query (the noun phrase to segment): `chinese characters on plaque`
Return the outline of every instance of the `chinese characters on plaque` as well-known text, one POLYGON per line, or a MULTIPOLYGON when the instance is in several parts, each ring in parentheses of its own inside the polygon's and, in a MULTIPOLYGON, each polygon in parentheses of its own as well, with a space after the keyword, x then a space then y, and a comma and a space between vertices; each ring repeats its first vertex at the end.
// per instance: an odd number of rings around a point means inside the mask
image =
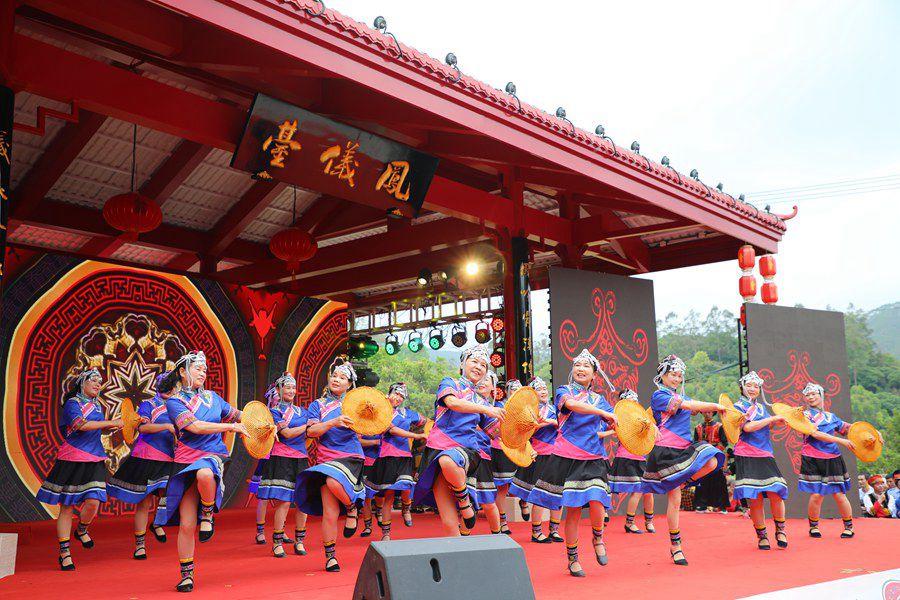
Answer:
POLYGON ((257 179, 272 179, 354 201, 384 206, 397 213, 402 205, 408 205, 415 216, 420 210, 437 167, 438 159, 402 144, 326 118, 258 93, 251 108, 243 135, 231 163, 232 167, 251 172, 257 179))
POLYGON ((11 175, 12 136, 14 113, 14 94, 12 90, 6 87, 0 86, 0 282, 2 282, 3 272, 5 264, 6 240, 9 215, 9 191, 11 175))

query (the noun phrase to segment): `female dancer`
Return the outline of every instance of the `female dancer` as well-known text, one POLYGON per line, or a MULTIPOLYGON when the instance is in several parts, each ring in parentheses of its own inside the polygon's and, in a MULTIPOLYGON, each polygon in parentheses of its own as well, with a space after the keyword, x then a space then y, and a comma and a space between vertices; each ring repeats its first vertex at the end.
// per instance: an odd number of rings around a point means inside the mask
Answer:
MULTIPOLYGON (((108 485, 108 494, 124 502, 137 505, 135 513, 135 549, 132 558, 143 561, 147 558, 145 538, 149 515, 156 496, 164 496, 174 458, 174 428, 169 419, 165 404, 174 389, 161 384, 169 372, 158 375, 155 382, 156 394, 154 398, 142 401, 136 412, 142 418, 138 430, 140 434, 129 456, 110 479, 108 485)), ((158 541, 164 543, 166 539, 165 529, 155 524, 151 530, 158 541)), ((160 510, 165 510, 164 504, 160 510)))
MULTIPOLYGON (((262 546, 266 543, 265 532, 265 527, 269 502, 268 500, 259 498, 258 493, 263 470, 268 458, 262 458, 257 460, 257 465, 253 474, 248 484, 248 494, 256 496, 256 532, 255 543, 262 546)), ((269 386, 264 395, 267 405, 270 409, 276 405, 279 401, 277 391, 274 384, 269 386)), ((293 543, 285 536, 284 543, 293 543)))
MULTIPOLYGON (((501 448, 499 436, 495 436, 491 441, 491 467, 493 482, 497 489, 495 504, 498 508, 499 515, 500 533, 510 534, 505 507, 506 499, 510 489, 510 485, 518 468, 506 455, 501 448)), ((515 379, 507 381, 506 394, 507 399, 516 391, 522 387, 521 383, 515 379)), ((504 400, 494 401, 495 407, 504 408, 504 400)))
MULTIPOLYGON (((490 530, 492 534, 499 534, 501 530, 501 520, 497 502, 497 487, 494 482, 491 452, 492 437, 481 428, 476 432, 479 443, 478 452, 481 460, 474 473, 467 478, 467 488, 474 493, 476 504, 482 508, 490 530)), ((475 391, 478 398, 483 402, 489 405, 495 405, 498 377, 493 371, 489 371, 486 375, 476 386, 475 391)), ((467 536, 472 532, 461 523, 461 535, 467 536)), ((499 433, 496 429, 493 433, 499 433)))
MULTIPOLYGON (((369 478, 376 460, 379 456, 382 442, 382 435, 358 435, 362 447, 364 456, 363 480, 364 485, 369 478)), ((363 529, 359 537, 369 537, 372 532, 373 512, 376 513, 380 524, 380 507, 376 504, 374 512, 372 504, 377 501, 367 497, 363 499, 362 505, 363 529)))
POLYGON ((608 425, 615 425, 616 419, 611 406, 603 396, 590 389, 594 379, 601 371, 598 360, 585 349, 574 359, 569 384, 558 387, 554 400, 558 413, 559 429, 552 453, 541 469, 536 482, 528 498, 531 503, 552 510, 568 507, 565 519, 565 538, 570 576, 585 577, 578 559, 578 528, 582 507, 588 504, 592 528, 595 557, 600 566, 605 566, 608 561, 603 535, 605 510, 610 506, 609 486, 607 482, 608 468, 605 449, 599 434, 607 431, 608 425))
POLYGON ((322 534, 326 561, 325 568, 328 572, 340 572, 340 566, 335 556, 338 522, 341 511, 347 513, 342 535, 347 539, 355 535, 358 525, 358 505, 365 497, 362 475, 364 463, 363 451, 357 434, 351 429, 352 419, 341 412, 341 405, 346 393, 356 384, 357 376, 351 364, 338 357, 330 366, 328 383, 324 396, 312 402, 309 408, 307 437, 318 439, 317 464, 301 472, 297 477, 294 498, 297 509, 307 514, 322 515, 322 534))
POLYGON ((488 353, 481 345, 461 352, 460 379, 446 378, 441 381, 436 394, 434 424, 426 441, 426 448, 421 461, 420 475, 413 493, 414 503, 436 505, 446 536, 460 536, 458 517, 462 517, 466 529, 471 529, 476 521, 477 500, 472 490, 467 489, 467 477, 474 475, 481 460, 478 451, 480 444, 477 432, 478 428, 493 433, 503 415, 503 410, 492 405, 477 396, 474 387, 488 371, 488 353))
POLYGON ((181 569, 181 579, 175 588, 180 592, 191 592, 194 587, 194 564, 195 534, 199 525, 199 539, 202 544, 210 540, 215 532, 213 514, 221 509, 224 489, 223 480, 228 451, 222 439, 222 433, 233 432, 247 435, 247 431, 239 421, 241 413, 215 392, 204 389, 207 371, 207 362, 204 352, 194 351, 183 356, 176 362, 173 371, 160 383, 163 389, 178 386, 177 392, 167 400, 166 407, 169 419, 175 425, 177 436, 172 472, 166 490, 166 510, 157 510, 154 525, 179 525, 177 546, 181 569))
POLYGON ((42 503, 60 506, 57 522, 57 534, 59 545, 59 567, 64 571, 74 570, 75 566, 71 556, 69 543, 75 506, 82 503, 76 535, 84 548, 89 550, 95 544, 87 530, 96 515, 100 504, 107 500, 105 454, 101 440, 101 431, 122 428, 122 419, 106 420, 100 406, 96 400, 102 385, 102 377, 97 369, 90 369, 83 372, 75 379, 64 397, 60 420, 60 425, 66 441, 58 448, 56 461, 35 496, 42 503))
POLYGON ((801 452, 801 467, 798 487, 799 491, 811 494, 808 505, 809 535, 814 538, 821 538, 819 527, 819 518, 824 497, 830 494, 834 499, 842 519, 844 528, 840 538, 850 538, 854 537, 851 506, 846 496, 846 492, 850 487, 850 478, 838 444, 853 450, 853 445, 849 440, 837 436, 848 434, 850 425, 832 413, 826 411, 824 405, 824 389, 819 385, 811 382, 806 385, 803 392, 808 408, 805 412, 806 416, 818 429, 809 436, 805 437, 801 452))
POLYGON ((692 485, 712 470, 723 467, 725 455, 707 442, 691 442, 690 417, 692 412, 725 411, 724 407, 714 403, 692 400, 675 390, 683 383, 686 367, 683 361, 674 355, 670 355, 659 363, 654 381, 659 389, 652 394, 651 407, 655 420, 659 428, 659 437, 654 448, 648 456, 642 482, 645 492, 667 494, 667 520, 670 536, 670 553, 675 564, 684 566, 688 564, 681 547, 679 520, 681 497, 681 486, 685 484, 692 485))
POLYGON ((378 496, 382 498, 382 509, 380 515, 380 524, 382 532, 382 541, 389 541, 391 534, 391 516, 395 493, 400 492, 403 522, 406 527, 412 527, 411 504, 410 495, 415 485, 413 474, 414 467, 409 440, 426 439, 426 434, 410 432, 412 427, 425 425, 426 419, 417 412, 403 407, 403 403, 408 399, 408 392, 405 383, 394 383, 389 387, 388 398, 394 408, 394 412, 390 428, 383 434, 379 457, 376 459, 369 478, 365 481, 367 498, 372 498, 378 496))
POLYGON ((767 535, 765 521, 764 498, 768 497, 776 528, 776 541, 779 548, 786 548, 788 544, 785 528, 785 508, 784 501, 788 496, 788 488, 774 458, 770 435, 770 425, 785 422, 783 417, 769 415, 763 403, 757 401, 761 394, 763 381, 755 371, 751 371, 739 379, 741 397, 734 407, 744 414, 746 420, 734 449, 735 459, 735 481, 734 500, 748 499, 750 506, 750 516, 756 530, 759 550, 770 550, 770 545, 767 535))
MULTIPOLYGON (((653 494, 644 492, 641 477, 644 472, 646 457, 630 453, 621 442, 616 451, 609 477, 610 488, 612 492, 627 495, 625 533, 638 534, 644 533, 634 523, 638 505, 643 499, 643 511, 645 523, 645 528, 648 533, 655 533, 655 528, 653 524, 654 506, 653 494)), ((629 389, 624 389, 619 392, 618 399, 639 401, 637 393, 629 389)))
MULTIPOLYGON (((286 520, 294 494, 297 476, 309 466, 306 445, 306 436, 308 413, 301 407, 294 404, 297 394, 296 381, 292 374, 285 372, 273 383, 279 400, 269 407, 278 430, 278 437, 274 444, 269 458, 263 465, 258 492, 259 502, 275 501, 273 544, 273 556, 280 558, 287 556, 282 546, 286 542, 284 533, 286 520)), ((306 532, 306 515, 298 508, 295 514, 295 533, 294 552, 298 555, 305 555, 306 551, 303 543, 306 532)))
POLYGON ((557 412, 553 404, 548 402, 549 390, 545 382, 536 376, 529 385, 535 390, 539 398, 539 417, 541 424, 530 440, 537 456, 534 462, 527 467, 518 469, 510 485, 509 493, 518 498, 523 517, 530 512, 531 528, 532 528, 531 541, 537 543, 564 542, 558 530, 561 519, 562 509, 550 511, 549 537, 543 534, 542 527, 544 509, 539 506, 530 506, 526 501, 544 464, 551 455, 557 435, 557 412))

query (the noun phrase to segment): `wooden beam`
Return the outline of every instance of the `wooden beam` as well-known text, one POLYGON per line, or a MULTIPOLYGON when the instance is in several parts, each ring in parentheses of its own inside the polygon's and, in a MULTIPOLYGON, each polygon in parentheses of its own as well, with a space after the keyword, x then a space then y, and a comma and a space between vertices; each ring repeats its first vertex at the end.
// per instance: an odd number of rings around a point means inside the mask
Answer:
POLYGON ((210 256, 219 256, 270 203, 287 188, 286 184, 268 181, 257 181, 252 186, 228 211, 216 224, 210 233, 210 240, 205 253, 210 256))
MULTIPOLYGON (((483 238, 483 230, 478 226, 467 223, 449 223, 445 221, 435 221, 410 228, 407 234, 400 236, 390 232, 332 245, 319 249, 313 258, 301 264, 301 272, 296 275, 297 279, 310 278, 336 271, 344 270, 359 266, 367 266, 380 270, 382 261, 400 257, 408 257, 449 246, 456 246, 473 242, 483 238)), ((276 258, 229 269, 219 272, 218 278, 223 282, 247 285, 277 281, 289 276, 284 263, 276 258)))
POLYGON ((675 243, 655 247, 650 249, 651 271, 658 271, 732 260, 736 257, 738 249, 743 245, 743 241, 725 235, 714 235, 695 240, 675 243))
MULTIPOLYGON (((624 237, 626 238, 608 240, 611 248, 619 258, 617 263, 614 256, 594 251, 588 251, 598 258, 624 266, 632 268, 639 273, 647 273, 650 267, 649 251, 647 245, 640 240, 633 237, 624 237)), ((611 210, 594 206, 584 207, 592 215, 601 217, 601 229, 612 231, 628 229, 627 224, 611 210)))
MULTIPOLYGON (((143 195, 155 201, 162 208, 171 195, 190 175, 193 171, 205 158, 212 149, 206 146, 185 140, 180 143, 170 155, 141 187, 139 191, 143 195)), ((120 247, 126 243, 123 236, 110 237, 98 236, 87 241, 79 251, 100 258, 107 258, 113 255, 120 247)))
POLYGON ((595 246, 609 241, 664 233, 693 228, 703 227, 693 222, 685 219, 678 219, 655 224, 636 227, 625 227, 611 230, 607 230, 603 228, 608 222, 608 218, 602 214, 577 220, 574 224, 575 228, 575 238, 577 246, 595 246))
MULTIPOLYGON (((11 195, 11 210, 10 219, 19 221, 32 217, 40 203, 106 120, 106 117, 89 111, 79 110, 79 122, 66 124, 57 134, 20 182, 11 195)), ((14 223, 9 226, 8 235, 12 234, 18 226, 14 223)))

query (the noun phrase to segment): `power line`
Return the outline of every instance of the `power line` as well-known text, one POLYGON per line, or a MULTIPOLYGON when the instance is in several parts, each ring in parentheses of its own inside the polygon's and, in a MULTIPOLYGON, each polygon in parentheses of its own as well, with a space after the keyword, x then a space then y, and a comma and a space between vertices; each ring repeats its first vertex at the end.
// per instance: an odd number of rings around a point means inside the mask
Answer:
POLYGON ((815 200, 834 198, 851 195, 859 195, 900 189, 900 181, 895 184, 882 186, 878 187, 868 187, 854 188, 843 190, 824 190, 816 193, 781 196, 760 200, 754 200, 753 204, 761 206, 766 205, 772 205, 790 203, 798 203, 815 200))
POLYGON ((874 184, 886 180, 890 180, 900 178, 900 174, 892 174, 883 176, 854 179, 802 186, 798 186, 758 191, 748 193, 748 196, 752 196, 783 195, 789 193, 821 188, 836 187, 845 187, 849 185, 856 185, 869 183, 874 184))

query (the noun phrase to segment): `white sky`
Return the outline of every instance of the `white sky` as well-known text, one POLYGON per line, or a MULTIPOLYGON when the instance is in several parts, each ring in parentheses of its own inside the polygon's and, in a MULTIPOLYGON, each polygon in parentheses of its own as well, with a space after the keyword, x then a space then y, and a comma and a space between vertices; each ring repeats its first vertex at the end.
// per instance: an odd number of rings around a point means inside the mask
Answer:
MULTIPOLYGON (((721 2, 551 3, 533 1, 429 2, 393 0, 326 0, 326 5, 369 25, 378 14, 386 17, 389 30, 403 42, 439 58, 453 50, 463 71, 501 89, 514 80, 521 99, 550 112, 563 105, 574 124, 589 131, 602 122, 617 144, 627 146, 639 139, 642 153, 657 160, 665 153, 683 174, 695 167, 710 188, 723 181, 726 191, 764 205, 752 192, 896 175, 881 191, 799 200, 800 215, 790 222, 779 252, 777 281, 782 304, 844 308, 850 303, 868 309, 900 299, 896 265, 900 186, 900 78, 897 60, 900 55, 900 2, 759 2, 738 4, 721 2)), ((712 305, 738 310, 736 261, 653 274, 658 316, 695 309, 704 314, 712 305)), ((791 198, 773 204, 774 212, 790 212, 791 198)))

